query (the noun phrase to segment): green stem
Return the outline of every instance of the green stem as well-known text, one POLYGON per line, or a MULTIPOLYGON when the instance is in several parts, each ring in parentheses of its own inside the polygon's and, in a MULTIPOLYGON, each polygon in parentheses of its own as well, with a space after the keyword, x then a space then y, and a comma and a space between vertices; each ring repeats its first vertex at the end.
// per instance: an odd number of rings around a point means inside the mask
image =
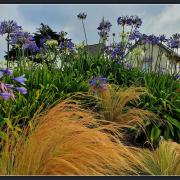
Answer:
POLYGON ((86 44, 87 46, 87 38, 85 28, 84 23, 82 18, 82 23, 84 32, 86 44))
POLYGON ((10 47, 9 40, 9 34, 8 32, 7 39, 7 53, 8 51, 7 57, 8 55, 7 62, 7 69, 9 65, 9 51, 10 47))

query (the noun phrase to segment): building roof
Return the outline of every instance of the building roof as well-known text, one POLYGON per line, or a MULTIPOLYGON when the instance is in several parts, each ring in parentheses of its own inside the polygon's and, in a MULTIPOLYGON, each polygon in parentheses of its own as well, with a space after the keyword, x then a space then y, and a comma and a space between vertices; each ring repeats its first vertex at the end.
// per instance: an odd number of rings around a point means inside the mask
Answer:
MULTIPOLYGON (((103 50, 104 44, 100 43, 96 44, 94 44, 85 46, 86 49, 87 47, 87 51, 91 54, 97 54, 98 52, 102 52, 103 50)), ((158 44, 158 46, 165 50, 167 53, 172 54, 172 52, 177 61, 180 61, 180 55, 172 50, 168 47, 165 45, 161 43, 162 44, 158 44)), ((129 52, 129 51, 135 48, 136 48, 139 43, 139 40, 137 43, 133 45, 127 53, 126 56, 129 52)))
POLYGON ((104 44, 100 43, 96 44, 94 44, 85 46, 85 47, 89 53, 93 54, 97 54, 98 52, 102 52, 102 50, 104 46, 104 44))
MULTIPOLYGON (((172 50, 168 47, 165 45, 161 43, 162 44, 157 44, 158 46, 164 50, 169 54, 173 54, 173 56, 177 59, 175 60, 180 61, 180 55, 172 50)), ((137 44, 138 46, 140 41, 137 42, 137 43, 133 45, 130 49, 131 50, 137 47, 137 44)), ((130 52, 128 51, 126 55, 130 52)), ((140 45, 142 45, 141 43, 140 45)))

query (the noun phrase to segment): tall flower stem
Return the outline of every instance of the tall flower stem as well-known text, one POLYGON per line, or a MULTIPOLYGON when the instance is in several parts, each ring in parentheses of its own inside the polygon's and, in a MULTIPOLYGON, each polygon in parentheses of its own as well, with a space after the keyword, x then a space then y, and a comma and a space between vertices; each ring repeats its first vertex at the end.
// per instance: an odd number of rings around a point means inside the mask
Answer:
POLYGON ((82 18, 82 22, 84 33, 85 37, 86 45, 88 45, 87 42, 87 38, 85 28, 84 23, 82 18))
POLYGON ((10 47, 9 40, 9 34, 8 32, 7 39, 7 53, 8 51, 7 58, 7 69, 9 65, 9 51, 10 47))

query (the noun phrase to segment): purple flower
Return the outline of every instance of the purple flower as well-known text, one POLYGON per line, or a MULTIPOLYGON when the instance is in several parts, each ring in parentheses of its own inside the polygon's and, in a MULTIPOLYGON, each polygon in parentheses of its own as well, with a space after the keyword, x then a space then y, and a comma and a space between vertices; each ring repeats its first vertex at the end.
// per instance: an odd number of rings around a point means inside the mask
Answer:
POLYGON ((127 22, 127 16, 122 16, 118 17, 117 21, 118 25, 120 25, 125 26, 127 22))
POLYGON ((3 76, 3 72, 1 70, 0 72, 0 78, 4 77, 3 76))
POLYGON ((2 100, 6 100, 11 97, 11 93, 5 92, 1 93, 0 92, 0 96, 4 99, 2 100))
POLYGON ((142 38, 142 34, 136 29, 129 35, 129 40, 133 41, 133 40, 137 41, 141 39, 142 38))
POLYGON ((5 72, 8 76, 12 76, 13 72, 11 69, 7 68, 6 69, 5 71, 4 69, 4 74, 5 72))
POLYGON ((93 78, 93 79, 89 81, 89 83, 91 87, 93 92, 102 92, 106 90, 107 90, 107 85, 108 83, 107 78, 103 77, 97 77, 93 78))
POLYGON ((34 53, 36 53, 40 51, 39 47, 37 45, 34 41, 28 41, 30 42, 26 42, 23 46, 22 45, 23 49, 28 50, 34 53))
POLYGON ((5 86, 9 89, 11 89, 15 86, 12 84, 5 84, 5 86))
POLYGON ((22 31, 17 31, 11 34, 10 35, 10 44, 14 45, 18 45, 22 46, 22 45, 26 44, 31 41, 34 41, 34 38, 30 33, 22 31))
POLYGON ((25 81, 27 80, 25 77, 25 75, 21 75, 23 76, 13 78, 13 80, 15 80, 17 82, 22 83, 20 84, 25 85, 25 81))
POLYGON ((117 21, 118 25, 125 26, 125 25, 130 26, 134 26, 135 28, 139 28, 141 26, 142 22, 141 18, 140 18, 137 16, 121 16, 119 17, 118 17, 117 21))
POLYGON ((24 87, 16 87, 16 90, 20 92, 22 94, 27 94, 27 89, 24 87))
POLYGON ((67 46, 69 49, 73 49, 74 45, 71 41, 68 41, 67 46))
POLYGON ((179 49, 177 48, 180 48, 180 34, 176 33, 177 34, 173 34, 172 37, 169 38, 167 43, 168 47, 174 49, 175 48, 179 49))
POLYGON ((86 19, 87 15, 84 11, 83 13, 79 13, 77 16, 78 18, 83 20, 86 19))
POLYGON ((103 30, 109 32, 112 25, 107 19, 107 21, 103 20, 105 19, 103 18, 99 25, 99 27, 97 29, 101 31, 103 30))
POLYGON ((14 32, 17 31, 21 30, 22 29, 20 25, 19 27, 16 22, 12 20, 7 20, 9 21, 2 21, 0 24, 0 35, 3 35, 7 33, 9 34, 14 32))
POLYGON ((159 40, 162 42, 167 42, 166 36, 164 34, 159 36, 159 40))
POLYGON ((132 21, 132 25, 136 26, 135 27, 135 28, 139 28, 142 24, 142 22, 141 18, 140 18, 137 16, 131 16, 132 21))

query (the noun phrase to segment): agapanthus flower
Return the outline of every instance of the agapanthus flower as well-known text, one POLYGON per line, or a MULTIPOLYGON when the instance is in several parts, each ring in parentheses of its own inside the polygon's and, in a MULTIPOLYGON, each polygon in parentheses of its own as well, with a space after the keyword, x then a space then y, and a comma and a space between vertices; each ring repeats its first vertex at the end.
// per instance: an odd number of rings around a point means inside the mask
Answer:
MULTIPOLYGON (((6 100, 10 98, 13 100, 15 99, 14 90, 18 91, 22 94, 26 94, 27 92, 26 88, 24 87, 14 87, 14 85, 12 84, 2 82, 2 79, 0 82, 0 95, 4 101, 5 100, 6 100)), ((24 85, 25 85, 26 78, 23 76, 25 75, 18 77, 12 79, 14 80, 24 85)), ((1 70, 0 72, 3 72, 0 74, 5 74, 9 76, 12 76, 12 71, 8 69, 4 69, 6 70, 1 70)))
POLYGON ((107 90, 107 85, 108 83, 107 78, 103 77, 97 77, 93 78, 93 79, 89 81, 89 83, 91 87, 93 92, 95 93, 100 92, 98 93, 102 93, 102 92, 107 90))
POLYGON ((22 84, 23 85, 25 85, 25 81, 27 80, 25 77, 25 75, 21 75, 23 76, 13 78, 13 80, 22 84))
POLYGON ((140 40, 142 38, 142 34, 136 29, 129 35, 129 40, 131 41, 135 40, 136 41, 140 40))
POLYGON ((1 93, 0 92, 0 96, 4 99, 2 100, 6 100, 10 98, 11 97, 11 93, 5 92, 1 93))
POLYGON ((24 50, 28 50, 34 53, 38 53, 40 50, 36 43, 34 42, 36 41, 30 41, 26 42, 26 43, 22 45, 22 47, 24 50))
POLYGON ((118 17, 117 21, 118 25, 120 25, 125 26, 127 23, 127 16, 122 16, 118 17))
POLYGON ((114 59, 123 59, 125 55, 124 48, 124 46, 120 43, 116 43, 112 44, 106 48, 106 53, 111 55, 111 58, 114 59))
POLYGON ((136 26, 135 27, 135 28, 139 28, 142 24, 142 22, 141 18, 140 18, 137 16, 131 16, 132 25, 136 26))
POLYGON ((163 34, 164 35, 160 35, 159 38, 160 42, 167 42, 166 36, 163 34))
POLYGON ((87 15, 84 11, 83 13, 79 13, 77 16, 78 18, 82 20, 86 19, 87 15))
POLYGON ((12 20, 7 20, 9 21, 2 21, 0 24, 0 35, 3 35, 7 33, 9 34, 14 32, 17 31, 21 30, 22 29, 20 25, 19 27, 16 22, 12 20))
POLYGON ((10 44, 14 45, 18 45, 22 46, 24 44, 28 43, 30 41, 34 41, 34 37, 28 32, 22 31, 17 31, 13 33, 10 35, 10 44))
POLYGON ((16 90, 20 92, 22 94, 27 94, 27 89, 24 87, 16 87, 16 90))
POLYGON ((101 31, 104 31, 102 30, 109 32, 112 25, 110 22, 111 21, 106 20, 105 22, 104 18, 103 18, 99 25, 99 27, 97 29, 101 31))
POLYGON ((130 26, 134 26, 135 28, 139 28, 141 26, 142 22, 141 18, 140 18, 137 16, 121 16, 119 17, 118 17, 117 21, 118 25, 125 26, 125 25, 130 26))
POLYGON ((69 49, 73 49, 74 47, 74 43, 73 43, 70 41, 67 42, 67 46, 69 49))
POLYGON ((142 39, 145 43, 149 44, 152 43, 153 45, 158 44, 161 42, 159 38, 160 37, 158 37, 153 34, 148 36, 149 35, 143 34, 141 37, 141 41, 142 39))
POLYGON ((47 45, 46 47, 45 40, 42 38, 40 38, 39 42, 40 46, 44 49, 42 50, 47 50, 47 45))
POLYGON ((168 47, 172 48, 172 49, 176 48, 180 48, 180 34, 176 33, 177 34, 173 34, 172 37, 169 38, 167 43, 168 47))
POLYGON ((68 41, 62 42, 60 43, 59 47, 60 49, 64 49, 73 50, 74 48, 74 43, 71 42, 71 40, 66 40, 68 41))
POLYGON ((5 84, 5 85, 7 88, 11 89, 15 86, 12 84, 5 84))
POLYGON ((5 70, 1 69, 3 70, 0 70, 1 76, 0 74, 0 79, 3 74, 4 73, 8 75, 9 76, 11 76, 13 73, 11 69, 7 68, 5 70))

